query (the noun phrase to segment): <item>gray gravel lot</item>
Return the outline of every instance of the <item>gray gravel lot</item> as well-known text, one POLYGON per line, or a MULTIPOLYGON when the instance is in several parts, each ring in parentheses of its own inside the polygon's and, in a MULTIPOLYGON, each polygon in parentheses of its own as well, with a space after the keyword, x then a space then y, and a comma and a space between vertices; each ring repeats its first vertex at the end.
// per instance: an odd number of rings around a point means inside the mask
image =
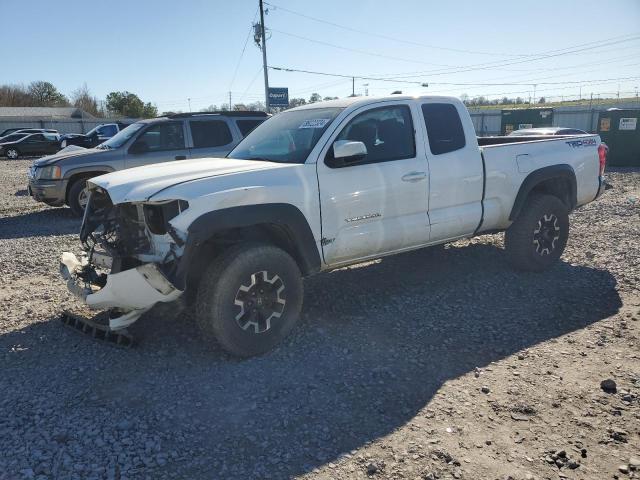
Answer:
POLYGON ((640 170, 609 173, 614 189, 571 215, 572 231, 563 262, 544 274, 515 273, 505 264, 501 234, 448 244, 446 250, 413 252, 307 279, 302 323, 279 348, 262 357, 239 361, 203 341, 188 310, 178 311, 165 305, 154 308, 133 327, 142 344, 133 349, 120 349, 97 342, 62 326, 57 317, 62 308, 80 308, 58 276, 58 255, 63 250, 78 251, 78 222, 67 209, 48 208, 26 196, 25 177, 30 161, 0 161, 0 479, 68 479, 249 478, 570 479, 640 478, 640 366, 640 170), (616 382, 616 393, 606 393, 600 386, 605 378, 616 382))

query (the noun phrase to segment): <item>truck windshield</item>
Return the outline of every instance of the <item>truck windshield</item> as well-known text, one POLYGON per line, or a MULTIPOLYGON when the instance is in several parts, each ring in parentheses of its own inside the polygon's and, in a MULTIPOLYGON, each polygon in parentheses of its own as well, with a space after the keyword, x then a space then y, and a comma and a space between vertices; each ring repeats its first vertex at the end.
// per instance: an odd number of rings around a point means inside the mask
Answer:
POLYGON ((141 129, 145 126, 145 123, 134 123, 125 128, 112 137, 108 140, 99 145, 98 148, 107 149, 113 149, 118 148, 128 141, 131 138, 141 129))
POLYGON ((343 108, 322 108, 283 112, 272 117, 257 127, 243 140, 236 147, 227 158, 253 160, 261 160, 284 163, 304 163, 321 136, 343 108))

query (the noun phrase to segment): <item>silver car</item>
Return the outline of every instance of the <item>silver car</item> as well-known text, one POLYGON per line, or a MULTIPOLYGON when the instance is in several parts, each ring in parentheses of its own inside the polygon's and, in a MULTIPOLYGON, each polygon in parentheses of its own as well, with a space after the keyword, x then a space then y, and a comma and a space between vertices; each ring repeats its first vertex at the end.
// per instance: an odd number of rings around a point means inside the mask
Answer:
POLYGON ((263 112, 227 112, 177 114, 136 122, 125 128, 108 140, 94 148, 87 149, 74 146, 68 147, 54 155, 47 156, 35 161, 28 173, 28 190, 35 200, 53 206, 68 205, 76 215, 82 216, 87 199, 86 181, 93 177, 118 170, 160 162, 209 157, 224 157, 254 128, 269 116, 263 112))

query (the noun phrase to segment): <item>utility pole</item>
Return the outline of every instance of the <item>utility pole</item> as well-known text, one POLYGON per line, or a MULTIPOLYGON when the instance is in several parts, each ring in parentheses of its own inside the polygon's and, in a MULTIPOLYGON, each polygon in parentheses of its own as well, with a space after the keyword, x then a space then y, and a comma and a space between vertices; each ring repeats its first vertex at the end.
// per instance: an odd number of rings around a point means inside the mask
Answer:
MULTIPOLYGON (((367 83, 362 85, 365 87, 365 96, 368 96, 368 88, 369 84, 367 83)), ((636 95, 637 97, 637 92, 636 95)))
POLYGON ((229 93, 229 111, 232 111, 232 93, 231 91, 227 92, 229 93))
POLYGON ((269 94, 268 68, 267 65, 266 42, 263 0, 259 0, 261 36, 262 46, 263 65, 264 75, 265 99, 266 112, 268 113, 270 109, 269 94))
POLYGON ((535 104, 536 102, 536 92, 537 84, 533 84, 533 98, 535 104))
POLYGON ((191 98, 188 98, 189 112, 193 111, 191 109, 191 98))
POLYGON ((352 77, 352 97, 355 97, 355 77, 352 77))

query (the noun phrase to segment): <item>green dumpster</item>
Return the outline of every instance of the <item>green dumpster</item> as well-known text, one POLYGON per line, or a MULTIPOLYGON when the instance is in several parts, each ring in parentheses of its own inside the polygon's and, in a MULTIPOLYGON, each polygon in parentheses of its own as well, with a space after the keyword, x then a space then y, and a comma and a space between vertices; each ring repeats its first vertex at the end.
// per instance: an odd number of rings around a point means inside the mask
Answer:
POLYGON ((527 108, 525 109, 505 109, 501 111, 501 135, 507 135, 513 131, 526 128, 551 127, 553 124, 553 108, 527 108))
POLYGON ((597 132, 601 138, 609 147, 608 164, 614 166, 640 166, 640 109, 612 109, 600 113, 599 115, 597 132))

